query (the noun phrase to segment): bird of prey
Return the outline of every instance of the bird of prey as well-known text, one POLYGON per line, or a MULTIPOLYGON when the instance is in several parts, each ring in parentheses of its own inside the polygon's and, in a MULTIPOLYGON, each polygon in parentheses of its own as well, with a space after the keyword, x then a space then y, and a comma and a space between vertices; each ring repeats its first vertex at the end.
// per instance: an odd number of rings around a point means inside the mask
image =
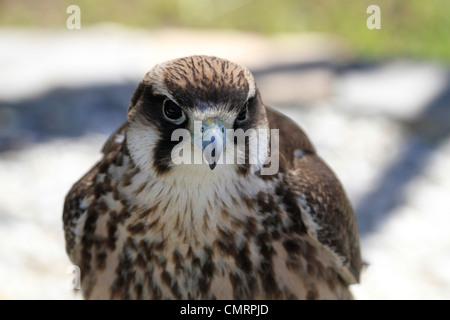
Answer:
POLYGON ((63 217, 67 253, 71 261, 80 268, 82 293, 85 299, 351 299, 350 285, 358 282, 361 266, 359 234, 354 213, 344 190, 335 175, 318 155, 305 133, 295 122, 264 104, 253 77, 246 67, 217 57, 205 56, 190 56, 158 64, 146 74, 131 98, 126 122, 112 134, 103 147, 101 160, 73 186, 65 199, 63 217), (242 131, 269 132, 256 142, 257 161, 251 162, 251 136, 239 139, 226 133, 242 131), (200 154, 201 162, 175 161, 174 150, 181 145, 191 159, 200 154), (220 161, 229 150, 236 151, 234 161, 220 161), (190 134, 191 138, 173 134, 178 130, 190 134), (276 162, 275 171, 262 173, 276 162))

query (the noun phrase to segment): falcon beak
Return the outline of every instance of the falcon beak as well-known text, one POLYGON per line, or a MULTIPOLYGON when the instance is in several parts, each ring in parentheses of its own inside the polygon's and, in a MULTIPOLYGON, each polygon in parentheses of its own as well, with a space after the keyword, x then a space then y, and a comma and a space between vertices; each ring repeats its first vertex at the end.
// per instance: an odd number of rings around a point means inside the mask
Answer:
POLYGON ((208 119, 202 123, 202 142, 203 156, 205 160, 209 165, 210 169, 213 170, 216 166, 219 160, 225 145, 225 128, 224 124, 217 120, 208 119))

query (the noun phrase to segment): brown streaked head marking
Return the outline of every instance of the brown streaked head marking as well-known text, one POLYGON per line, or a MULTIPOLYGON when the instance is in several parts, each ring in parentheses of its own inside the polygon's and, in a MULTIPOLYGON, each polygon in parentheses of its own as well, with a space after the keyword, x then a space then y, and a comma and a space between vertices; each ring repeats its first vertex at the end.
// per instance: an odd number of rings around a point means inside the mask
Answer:
POLYGON ((244 103, 248 100, 256 97, 257 90, 254 77, 246 67, 223 59, 212 56, 190 56, 165 62, 157 65, 149 71, 141 82, 133 95, 130 104, 129 112, 132 111, 145 91, 150 89, 150 94, 169 98, 183 108, 199 109, 203 112, 206 108, 217 107, 229 109, 239 113, 244 103))
MULTIPOLYGON (((248 99, 255 96, 255 82, 253 77, 247 68, 224 59, 210 56, 192 56, 173 60, 155 66, 153 70, 148 73, 144 79, 148 84, 152 85, 154 92, 162 94, 187 107, 191 106, 195 106, 197 102, 216 104, 230 103, 229 107, 239 107, 248 99)), ((201 104, 195 107, 203 108, 206 106, 201 104)))

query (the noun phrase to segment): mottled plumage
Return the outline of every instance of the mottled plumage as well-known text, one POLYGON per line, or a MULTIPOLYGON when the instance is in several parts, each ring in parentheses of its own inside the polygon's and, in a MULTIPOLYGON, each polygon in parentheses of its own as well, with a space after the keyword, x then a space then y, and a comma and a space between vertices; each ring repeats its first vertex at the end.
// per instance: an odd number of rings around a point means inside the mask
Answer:
MULTIPOLYGON (((142 80, 131 99, 127 121, 109 138, 103 149, 103 158, 72 187, 65 200, 63 217, 67 252, 72 262, 80 267, 82 292, 85 298, 94 299, 350 299, 349 285, 358 282, 361 265, 358 230, 354 214, 343 189, 333 173, 319 157, 304 132, 291 120, 263 104, 252 75, 246 68, 216 57, 194 56, 167 62, 156 66, 142 80), (279 156, 279 170, 274 175, 261 175, 261 164, 223 164, 173 165, 170 154, 177 141, 171 141, 171 133, 179 127, 194 132, 193 120, 205 122, 212 118, 227 129, 279 129, 279 149, 271 152, 279 156), (171 119, 181 114, 179 122, 171 119)), ((224 140, 227 148, 244 148, 235 142, 224 140)))

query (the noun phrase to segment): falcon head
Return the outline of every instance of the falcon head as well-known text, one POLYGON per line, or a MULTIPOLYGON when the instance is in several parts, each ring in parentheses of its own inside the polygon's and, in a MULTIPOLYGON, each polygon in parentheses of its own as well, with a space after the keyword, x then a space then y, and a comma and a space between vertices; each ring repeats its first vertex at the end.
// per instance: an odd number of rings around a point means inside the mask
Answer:
POLYGON ((143 79, 133 94, 128 112, 128 128, 126 134, 127 147, 133 160, 138 167, 153 176, 167 175, 176 171, 200 176, 236 173, 243 175, 259 170, 267 157, 268 136, 261 139, 251 139, 251 135, 268 129, 266 112, 253 76, 245 67, 220 58, 207 56, 192 56, 169 61, 155 66, 143 79), (258 159, 253 162, 249 159, 258 159))

